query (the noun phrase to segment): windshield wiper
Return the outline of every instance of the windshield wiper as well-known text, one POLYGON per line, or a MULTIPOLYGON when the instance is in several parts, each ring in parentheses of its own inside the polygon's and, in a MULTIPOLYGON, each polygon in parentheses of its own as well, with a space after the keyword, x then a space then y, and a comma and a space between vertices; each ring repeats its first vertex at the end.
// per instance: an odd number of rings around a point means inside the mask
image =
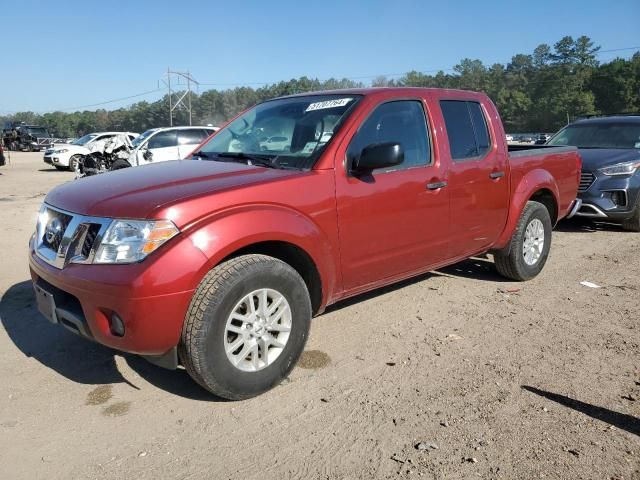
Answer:
POLYGON ((263 156, 256 154, 249 154, 242 152, 219 152, 215 154, 217 158, 227 158, 239 161, 245 161, 249 165, 257 165, 272 168, 281 168, 278 161, 278 156, 271 157, 269 156, 263 156))
POLYGON ((199 151, 192 154, 192 158, 194 157, 198 157, 206 159, 210 158, 208 154, 204 152, 200 151, 199 151))

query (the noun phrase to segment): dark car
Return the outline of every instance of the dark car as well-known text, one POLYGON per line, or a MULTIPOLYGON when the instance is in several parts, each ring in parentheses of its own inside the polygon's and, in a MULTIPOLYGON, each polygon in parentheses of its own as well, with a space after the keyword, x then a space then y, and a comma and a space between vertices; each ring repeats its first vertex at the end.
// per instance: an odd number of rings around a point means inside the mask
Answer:
POLYGON ((558 132, 547 144, 554 146, 572 145, 578 147, 583 163, 579 193, 582 204, 576 215, 586 217, 605 219, 621 223, 625 230, 640 232, 640 114, 636 115, 621 115, 589 118, 577 121, 558 132))

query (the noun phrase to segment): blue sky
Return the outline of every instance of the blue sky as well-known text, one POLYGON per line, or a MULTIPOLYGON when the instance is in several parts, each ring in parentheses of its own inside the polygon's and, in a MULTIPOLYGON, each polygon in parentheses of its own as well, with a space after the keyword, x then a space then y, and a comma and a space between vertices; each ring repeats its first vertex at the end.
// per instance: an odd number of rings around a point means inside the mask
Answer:
MULTIPOLYGON (((376 75, 452 68, 461 58, 480 58, 484 63, 507 62, 514 53, 529 53, 540 43, 552 44, 565 35, 588 35, 605 50, 640 46, 640 0, 562 0, 526 2, 479 0, 423 1, 417 0, 225 1, 121 1, 99 2, 70 0, 57 2, 22 0, 3 2, 1 14, 4 58, 0 76, 0 114, 29 110, 40 112, 83 106, 155 90, 165 69, 189 70, 199 82, 215 85, 201 86, 201 90, 278 81, 305 75, 318 78, 341 77, 356 78, 368 83, 376 75)), ((102 108, 117 108, 139 100, 156 100, 163 92, 155 92, 137 98, 108 104, 102 108)), ((618 55, 628 57, 633 50, 601 54, 602 62, 618 55)))

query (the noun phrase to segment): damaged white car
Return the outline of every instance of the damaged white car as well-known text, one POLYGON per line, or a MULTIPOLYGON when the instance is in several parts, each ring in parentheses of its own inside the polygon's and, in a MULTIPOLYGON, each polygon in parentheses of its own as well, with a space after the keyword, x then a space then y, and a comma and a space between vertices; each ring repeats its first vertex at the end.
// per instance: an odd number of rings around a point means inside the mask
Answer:
POLYGON ((113 138, 119 135, 123 135, 129 138, 131 142, 140 134, 132 132, 94 132, 86 135, 70 143, 62 144, 55 144, 44 152, 44 162, 51 165, 60 170, 67 169, 72 171, 77 170, 77 165, 80 159, 89 154, 92 149, 97 142, 103 142, 113 138))

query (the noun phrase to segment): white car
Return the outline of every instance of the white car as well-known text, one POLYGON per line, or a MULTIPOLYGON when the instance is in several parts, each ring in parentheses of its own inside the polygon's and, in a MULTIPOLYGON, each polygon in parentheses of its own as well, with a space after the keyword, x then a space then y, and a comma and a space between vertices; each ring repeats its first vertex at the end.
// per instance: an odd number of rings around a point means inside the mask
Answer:
POLYGON ((44 162, 53 166, 57 169, 68 169, 73 171, 79 159, 84 156, 90 153, 92 145, 97 142, 106 140, 114 137, 119 134, 125 134, 133 141, 139 134, 132 132, 98 132, 88 134, 68 144, 55 144, 44 152, 44 162))
POLYGON ((283 151, 290 148, 291 144, 291 139, 284 136, 272 136, 263 142, 259 143, 262 150, 271 151, 283 151))
POLYGON ((132 142, 134 147, 129 156, 128 161, 131 166, 138 166, 147 164, 153 162, 184 159, 201 143, 209 136, 219 129, 218 127, 204 126, 187 126, 183 127, 172 127, 151 129, 146 131, 132 142))

